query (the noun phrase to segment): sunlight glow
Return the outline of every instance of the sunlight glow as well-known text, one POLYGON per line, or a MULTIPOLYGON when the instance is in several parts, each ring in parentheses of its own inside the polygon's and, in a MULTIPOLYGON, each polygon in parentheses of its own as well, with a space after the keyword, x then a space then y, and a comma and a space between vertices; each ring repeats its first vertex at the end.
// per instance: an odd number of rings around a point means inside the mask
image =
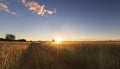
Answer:
POLYGON ((55 38, 55 41, 58 45, 61 41, 61 38, 60 37, 56 37, 58 38, 55 38))

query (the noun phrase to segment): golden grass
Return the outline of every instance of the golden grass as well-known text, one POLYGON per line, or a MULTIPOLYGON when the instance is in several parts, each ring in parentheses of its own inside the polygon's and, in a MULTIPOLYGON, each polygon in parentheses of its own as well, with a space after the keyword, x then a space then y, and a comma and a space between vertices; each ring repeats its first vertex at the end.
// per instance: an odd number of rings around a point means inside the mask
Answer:
POLYGON ((29 43, 20 43, 10 42, 12 43, 8 42, 0 42, 0 69, 15 69, 19 68, 19 65, 21 56, 24 52, 27 47, 28 45, 29 47, 29 43))
POLYGON ((87 42, 83 41, 81 42, 62 42, 59 44, 55 44, 51 42, 0 42, 0 69, 120 69, 120 42, 104 42, 87 42))

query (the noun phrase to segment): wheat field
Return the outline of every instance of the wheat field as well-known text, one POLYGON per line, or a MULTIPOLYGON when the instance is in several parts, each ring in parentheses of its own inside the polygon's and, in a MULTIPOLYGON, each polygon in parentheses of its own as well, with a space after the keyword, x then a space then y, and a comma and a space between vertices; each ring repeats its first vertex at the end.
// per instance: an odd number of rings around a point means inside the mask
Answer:
POLYGON ((120 42, 110 41, 93 41, 69 42, 62 42, 59 44, 57 44, 53 42, 46 42, 42 41, 40 42, 0 42, 0 69, 120 69, 120 42))

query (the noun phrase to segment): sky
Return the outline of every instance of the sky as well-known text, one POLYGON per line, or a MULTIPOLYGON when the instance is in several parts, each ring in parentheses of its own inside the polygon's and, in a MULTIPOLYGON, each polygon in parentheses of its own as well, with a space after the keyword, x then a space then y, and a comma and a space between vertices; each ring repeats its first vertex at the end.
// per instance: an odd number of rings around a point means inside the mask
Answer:
POLYGON ((14 34, 16 37, 16 39, 38 40, 49 40, 53 39, 57 37, 61 37, 64 40, 68 40, 72 41, 77 40, 115 40, 120 39, 120 0, 0 0, 0 38, 6 37, 4 36, 7 34, 14 34))

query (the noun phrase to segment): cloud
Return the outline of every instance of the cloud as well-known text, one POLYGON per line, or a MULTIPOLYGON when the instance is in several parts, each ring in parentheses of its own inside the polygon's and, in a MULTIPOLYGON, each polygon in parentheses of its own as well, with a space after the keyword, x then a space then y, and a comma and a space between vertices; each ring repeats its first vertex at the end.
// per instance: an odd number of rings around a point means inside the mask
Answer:
POLYGON ((24 5, 26 2, 26 0, 21 0, 21 1, 24 5))
POLYGON ((11 14, 17 14, 15 12, 11 12, 6 4, 2 3, 0 3, 0 10, 4 11, 11 14))
POLYGON ((56 13, 56 9, 52 10, 54 11, 48 10, 46 10, 47 14, 52 14, 56 13))
MULTIPOLYGON (((17 2, 20 2, 31 11, 35 13, 38 15, 44 16, 46 14, 52 15, 53 14, 56 13, 56 9, 53 10, 48 10, 48 9, 46 9, 45 5, 41 5, 41 4, 39 4, 38 2, 36 2, 34 0, 16 0, 17 2)), ((9 7, 7 6, 7 4, 4 3, 0 3, 0 10, 7 12, 7 13, 10 13, 10 14, 16 14, 15 12, 13 12, 9 9, 9 7)), ((0 0, 0 1, 3 1, 3 0, 0 0)), ((4 0, 5 2, 6 0, 4 0)), ((7 0, 8 1, 8 0, 7 0)), ((17 15, 18 15, 18 14, 17 15)))
POLYGON ((46 14, 52 14, 56 13, 56 10, 49 10, 45 9, 45 5, 41 5, 34 1, 31 1, 27 2, 27 0, 21 0, 22 3, 27 7, 28 7, 29 10, 34 12, 39 15, 44 16, 46 12, 46 14))

